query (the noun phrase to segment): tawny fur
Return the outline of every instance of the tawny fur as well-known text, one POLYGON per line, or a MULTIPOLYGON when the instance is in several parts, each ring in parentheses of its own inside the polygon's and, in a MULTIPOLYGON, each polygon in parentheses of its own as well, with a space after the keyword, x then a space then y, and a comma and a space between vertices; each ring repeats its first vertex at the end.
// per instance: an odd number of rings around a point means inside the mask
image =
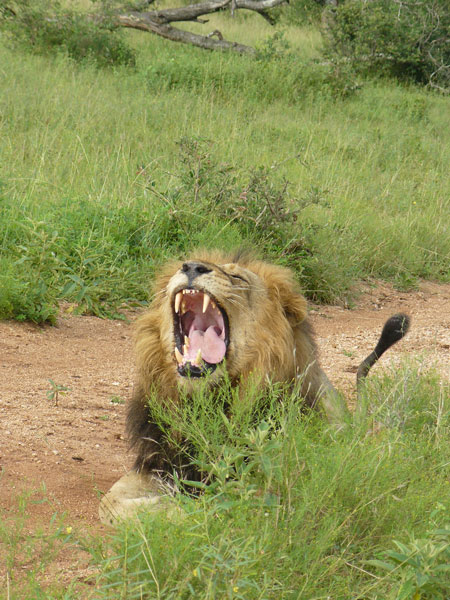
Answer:
MULTIPOLYGON (((221 253, 197 252, 191 260, 208 265, 213 272, 198 277, 198 285, 210 291, 228 315, 230 328, 230 339, 225 366, 220 366, 211 378, 212 385, 220 379, 224 369, 232 382, 243 387, 250 376, 253 382, 258 378, 263 386, 267 381, 293 383, 300 377, 302 381, 302 394, 309 405, 316 405, 327 394, 327 399, 323 407, 330 421, 339 421, 345 411, 342 400, 333 392, 333 402, 329 402, 331 386, 319 365, 311 327, 307 318, 307 304, 290 270, 246 257, 236 260, 221 253), (234 273, 245 277, 249 285, 238 279, 233 285, 227 275, 234 273)), ((171 262, 156 281, 153 301, 149 310, 136 323, 136 347, 138 378, 135 394, 128 409, 128 431, 131 442, 137 452, 136 469, 164 469, 165 461, 161 461, 158 450, 160 440, 155 427, 149 422, 147 396, 151 393, 170 409, 170 404, 179 400, 179 386, 195 385, 195 381, 183 381, 177 373, 177 365, 174 354, 173 319, 172 314, 174 278, 183 279, 177 275, 183 262, 171 262)), ((169 451, 169 461, 173 459, 169 451)))
POLYGON ((136 489, 136 508, 142 504, 142 490, 147 486, 149 497, 153 503, 160 493, 158 481, 164 482, 164 475, 178 469, 191 479, 195 478, 195 473, 190 472, 185 458, 167 443, 157 425, 152 422, 148 400, 150 394, 168 410, 187 394, 180 395, 180 386, 189 392, 190 386, 195 386, 197 381, 179 376, 174 351, 175 346, 173 318, 174 295, 177 290, 187 285, 187 278, 181 268, 183 264, 193 262, 207 266, 209 272, 196 276, 195 287, 209 292, 228 316, 230 340, 225 361, 219 365, 209 379, 212 393, 215 385, 226 373, 231 383, 244 387, 249 380, 265 385, 267 381, 290 383, 301 381, 301 393, 308 405, 321 407, 330 422, 340 423, 346 419, 347 413, 344 401, 335 391, 319 366, 312 330, 307 318, 307 304, 291 272, 287 269, 245 256, 233 257, 220 252, 199 251, 190 260, 169 263, 155 282, 154 298, 148 311, 136 323, 137 382, 134 395, 128 407, 127 429, 130 442, 137 455, 133 475, 128 474, 117 483, 103 499, 100 511, 102 521, 109 522, 116 516, 125 516, 130 513, 130 498, 136 489), (123 488, 128 486, 127 497, 123 500, 123 488))

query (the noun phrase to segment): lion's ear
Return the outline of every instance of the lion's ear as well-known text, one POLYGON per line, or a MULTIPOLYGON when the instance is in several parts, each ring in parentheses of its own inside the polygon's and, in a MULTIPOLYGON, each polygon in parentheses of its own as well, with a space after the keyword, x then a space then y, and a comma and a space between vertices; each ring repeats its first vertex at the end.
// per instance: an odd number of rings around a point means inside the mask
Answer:
POLYGON ((307 303, 304 297, 301 293, 300 289, 291 272, 287 269, 280 267, 274 267, 271 265, 269 270, 265 273, 264 279, 270 295, 274 301, 280 303, 286 316, 292 325, 298 324, 306 318, 307 312, 307 303))
POLYGON ((281 288, 280 293, 280 300, 287 318, 293 324, 298 324, 306 318, 307 312, 307 303, 304 297, 296 287, 297 287, 294 281, 294 286, 281 288))

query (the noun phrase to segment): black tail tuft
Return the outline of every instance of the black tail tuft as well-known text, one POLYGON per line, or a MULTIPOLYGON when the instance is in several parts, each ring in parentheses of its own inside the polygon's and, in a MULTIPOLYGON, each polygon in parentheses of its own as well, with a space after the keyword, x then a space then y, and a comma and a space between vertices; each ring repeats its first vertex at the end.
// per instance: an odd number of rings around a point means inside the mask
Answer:
POLYGON ((386 322, 384 326, 379 340, 375 349, 359 366, 357 374, 357 384, 359 384, 364 377, 366 377, 370 369, 373 365, 382 355, 382 354, 394 344, 405 336, 409 329, 411 320, 409 316, 401 312, 390 317, 386 322))
POLYGON ((405 336, 409 329, 410 325, 410 316, 400 313, 392 316, 387 320, 383 328, 379 341, 375 350, 379 358, 384 352, 394 344, 405 336))

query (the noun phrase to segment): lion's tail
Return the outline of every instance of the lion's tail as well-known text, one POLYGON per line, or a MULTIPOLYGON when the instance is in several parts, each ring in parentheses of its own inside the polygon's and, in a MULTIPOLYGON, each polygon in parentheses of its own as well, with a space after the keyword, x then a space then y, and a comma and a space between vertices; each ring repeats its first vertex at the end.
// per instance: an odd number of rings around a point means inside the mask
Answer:
POLYGON ((400 313, 392 316, 385 323, 379 340, 374 350, 359 365, 357 373, 357 387, 358 389, 371 368, 387 349, 405 336, 409 329, 410 323, 410 316, 400 313))

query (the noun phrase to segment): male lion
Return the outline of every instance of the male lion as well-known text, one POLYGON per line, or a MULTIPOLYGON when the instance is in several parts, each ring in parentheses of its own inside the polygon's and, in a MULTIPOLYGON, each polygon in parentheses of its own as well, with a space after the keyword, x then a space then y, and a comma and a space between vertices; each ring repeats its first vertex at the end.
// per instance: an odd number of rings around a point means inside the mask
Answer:
MULTIPOLYGON (((204 251, 187 261, 170 263, 156 282, 156 292, 150 308, 137 322, 136 346, 138 378, 134 394, 127 411, 127 433, 137 456, 133 469, 119 480, 103 498, 100 507, 100 517, 103 523, 112 523, 115 518, 130 515, 140 506, 162 505, 167 485, 163 478, 178 468, 182 471, 183 458, 170 446, 157 424, 151 421, 147 397, 156 392, 162 406, 168 411, 180 398, 180 388, 189 394, 206 374, 213 394, 215 385, 226 375, 233 385, 245 386, 250 380, 263 386, 268 382, 300 383, 301 394, 307 404, 321 409, 330 422, 341 425, 348 420, 348 413, 344 400, 335 390, 319 365, 311 327, 307 317, 307 306, 291 272, 287 269, 254 259, 244 253, 231 257, 219 252, 204 251)), ((392 316, 386 323, 376 348, 358 368, 358 381, 362 380, 382 353, 406 334, 410 319, 403 314, 392 316)))

